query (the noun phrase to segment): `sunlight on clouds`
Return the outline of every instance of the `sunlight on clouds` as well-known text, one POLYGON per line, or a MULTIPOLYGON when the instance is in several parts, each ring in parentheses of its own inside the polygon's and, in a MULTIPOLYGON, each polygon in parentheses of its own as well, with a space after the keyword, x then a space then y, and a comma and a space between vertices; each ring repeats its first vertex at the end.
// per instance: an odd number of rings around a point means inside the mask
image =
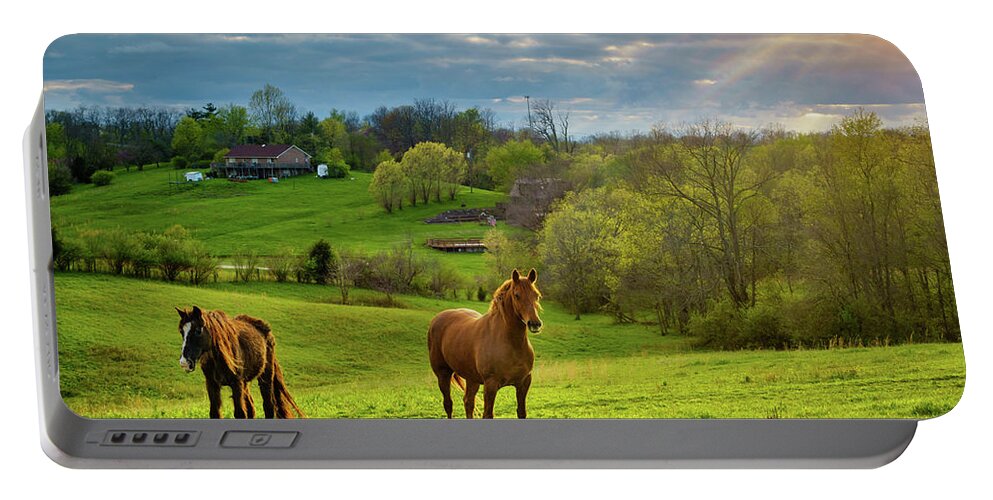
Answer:
POLYGON ((492 39, 483 37, 476 35, 465 36, 464 40, 469 43, 474 44, 493 45, 499 43, 492 39))
POLYGON ((95 92, 126 92, 134 90, 134 84, 98 79, 72 79, 68 80, 53 80, 45 81, 43 85, 44 92, 66 92, 83 90, 95 92))
POLYGON ((560 64, 577 66, 590 67, 594 66, 594 64, 588 61, 578 59, 559 57, 531 58, 533 57, 519 57, 508 60, 513 63, 544 64, 560 64))
POLYGON ((714 85, 718 83, 716 80, 708 79, 698 79, 693 81, 693 85, 694 84, 698 86, 703 86, 705 87, 714 85))
POLYGON ((508 46, 515 48, 529 48, 534 47, 539 45, 539 42, 530 36, 526 36, 522 38, 516 38, 509 43, 508 42, 508 46))

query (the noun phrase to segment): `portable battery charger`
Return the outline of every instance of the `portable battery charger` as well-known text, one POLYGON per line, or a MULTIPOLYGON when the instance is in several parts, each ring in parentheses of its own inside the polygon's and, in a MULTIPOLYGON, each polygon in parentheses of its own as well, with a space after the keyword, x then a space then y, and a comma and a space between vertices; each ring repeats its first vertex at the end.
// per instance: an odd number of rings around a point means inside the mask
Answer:
POLYGON ((71 35, 54 41, 45 56, 45 93, 24 139, 42 446, 54 461, 72 467, 877 467, 897 458, 912 440, 918 421, 949 412, 963 393, 965 366, 923 95, 915 70, 897 48, 877 37, 854 35, 71 35))

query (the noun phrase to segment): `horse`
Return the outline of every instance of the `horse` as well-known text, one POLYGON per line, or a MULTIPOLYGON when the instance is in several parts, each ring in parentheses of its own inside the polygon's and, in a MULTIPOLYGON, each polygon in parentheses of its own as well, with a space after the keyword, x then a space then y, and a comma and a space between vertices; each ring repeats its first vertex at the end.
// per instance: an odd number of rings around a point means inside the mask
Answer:
POLYGON ((210 405, 209 414, 212 419, 221 418, 221 386, 229 386, 232 391, 235 419, 255 418, 255 405, 248 387, 251 381, 257 378, 263 401, 264 418, 291 418, 304 416, 287 389, 282 372, 275 355, 275 340, 268 322, 244 314, 231 319, 222 310, 203 311, 195 305, 191 311, 175 308, 180 317, 179 332, 183 340, 182 354, 179 360, 180 366, 188 373, 193 373, 199 361, 205 380, 210 405))
POLYGON ((482 314, 470 309, 449 309, 437 314, 430 323, 427 340, 431 368, 436 376, 447 418, 452 419, 453 404, 449 389, 453 381, 462 389, 466 418, 473 418, 476 394, 481 384, 484 390, 484 403, 483 418, 493 418, 494 404, 498 390, 503 387, 515 386, 518 418, 526 419, 526 398, 531 384, 534 354, 527 332, 538 334, 543 326, 538 314, 541 294, 536 286, 537 272, 532 268, 525 278, 514 268, 510 279, 505 281, 495 292, 487 313, 482 314))

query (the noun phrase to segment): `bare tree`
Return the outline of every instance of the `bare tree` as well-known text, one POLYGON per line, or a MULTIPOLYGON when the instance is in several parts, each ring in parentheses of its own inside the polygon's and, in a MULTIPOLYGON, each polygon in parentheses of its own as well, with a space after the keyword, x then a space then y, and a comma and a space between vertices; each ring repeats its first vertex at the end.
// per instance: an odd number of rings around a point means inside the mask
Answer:
POLYGON ((534 117, 530 120, 532 130, 539 138, 550 145, 555 152, 571 153, 575 146, 569 136, 569 112, 557 111, 554 102, 547 100, 538 100, 531 108, 534 117))

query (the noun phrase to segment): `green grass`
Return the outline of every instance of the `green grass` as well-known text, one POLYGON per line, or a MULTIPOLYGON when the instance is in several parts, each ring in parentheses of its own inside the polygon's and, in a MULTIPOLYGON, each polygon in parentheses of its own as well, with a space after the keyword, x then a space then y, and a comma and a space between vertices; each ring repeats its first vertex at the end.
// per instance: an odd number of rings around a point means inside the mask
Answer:
MULTIPOLYGON (((452 224, 427 224, 422 221, 448 209, 466 207, 493 207, 506 196, 501 193, 476 189, 471 193, 465 187, 455 200, 422 204, 389 214, 376 204, 368 191, 371 173, 353 172, 350 179, 322 180, 310 175, 299 176, 274 184, 261 180, 238 183, 218 179, 197 183, 171 184, 182 172, 166 167, 127 172, 118 170, 110 186, 77 185, 70 194, 53 198, 51 203, 53 224, 68 236, 85 229, 122 229, 160 232, 175 224, 186 226, 216 255, 228 256, 253 250, 262 255, 273 255, 289 245, 301 253, 321 237, 348 250, 370 253, 390 248, 411 239, 419 253, 444 259, 467 275, 484 274, 484 262, 480 254, 445 254, 423 246, 428 238, 482 237, 488 228, 474 223, 452 224)), ((501 223, 497 226, 504 230, 517 231, 501 223)))
MULTIPOLYGON (((401 309, 338 305, 334 288, 286 283, 219 283, 200 288, 94 274, 61 273, 56 277, 61 381, 64 398, 71 409, 87 417, 202 418, 208 414, 202 373, 185 374, 177 365, 181 343, 173 307, 191 305, 259 316, 271 322, 278 342, 278 355, 293 394, 309 417, 442 418, 440 394, 426 359, 426 326, 436 312, 451 307, 487 308, 485 303, 400 296, 401 309)), ((528 414, 536 418, 930 418, 950 410, 962 394, 965 370, 961 344, 929 344, 835 350, 704 352, 692 350, 686 337, 658 335, 653 325, 615 325, 610 318, 591 314, 578 321, 550 302, 542 315, 546 328, 532 340, 537 356, 528 414)), ((508 387, 498 394, 496 416, 514 417, 514 391, 508 387)), ((373 292, 359 290, 354 293, 357 302, 376 297, 373 292)), ((231 416, 231 402, 225 398, 224 415, 231 416)))

